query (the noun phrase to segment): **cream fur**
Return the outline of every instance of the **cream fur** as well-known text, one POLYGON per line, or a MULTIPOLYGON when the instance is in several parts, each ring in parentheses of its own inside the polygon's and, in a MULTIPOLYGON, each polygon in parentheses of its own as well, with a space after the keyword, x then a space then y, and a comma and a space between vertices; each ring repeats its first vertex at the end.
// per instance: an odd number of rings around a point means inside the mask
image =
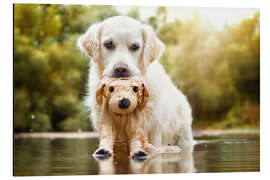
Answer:
POLYGON ((150 96, 146 108, 147 130, 150 137, 150 142, 156 146, 160 146, 170 144, 178 144, 180 148, 192 150, 193 144, 192 127, 192 119, 191 108, 185 96, 181 91, 176 88, 162 66, 158 61, 164 49, 164 45, 157 37, 150 26, 144 25, 133 19, 125 16, 115 16, 104 21, 98 24, 92 25, 85 34, 80 37, 78 41, 78 45, 82 51, 92 59, 91 63, 89 84, 90 90, 90 95, 84 100, 91 110, 91 117, 93 126, 97 129, 100 119, 101 113, 97 108, 97 104, 95 94, 97 89, 97 85, 104 76, 111 76, 114 64, 123 63, 127 64, 130 69, 132 75, 140 74, 144 77, 150 96), (112 40, 116 44, 116 48, 112 51, 107 50, 103 45, 104 41, 112 40), (140 46, 139 50, 135 52, 131 52, 128 48, 133 42, 140 46))

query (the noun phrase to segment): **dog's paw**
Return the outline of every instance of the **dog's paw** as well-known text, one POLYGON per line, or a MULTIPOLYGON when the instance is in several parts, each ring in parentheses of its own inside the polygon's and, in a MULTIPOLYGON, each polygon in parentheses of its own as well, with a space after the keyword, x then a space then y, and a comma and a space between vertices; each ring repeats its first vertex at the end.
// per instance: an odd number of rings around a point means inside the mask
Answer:
POLYGON ((112 151, 111 153, 110 151, 103 148, 99 148, 101 149, 97 149, 94 153, 93 156, 96 158, 106 158, 111 156, 112 155, 112 151))
POLYGON ((139 151, 132 154, 131 156, 133 159, 140 160, 146 160, 148 157, 147 153, 145 151, 141 150, 139 150, 139 151))
POLYGON ((183 150, 181 149, 177 146, 168 146, 171 148, 170 152, 173 153, 179 153, 183 150))

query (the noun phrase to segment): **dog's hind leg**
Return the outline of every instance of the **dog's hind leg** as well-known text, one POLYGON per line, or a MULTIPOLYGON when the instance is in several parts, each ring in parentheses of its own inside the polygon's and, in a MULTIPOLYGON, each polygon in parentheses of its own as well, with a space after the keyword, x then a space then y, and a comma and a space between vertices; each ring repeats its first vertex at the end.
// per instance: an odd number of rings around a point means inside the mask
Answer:
POLYGON ((182 124, 178 132, 177 139, 177 144, 182 150, 187 151, 193 151, 194 142, 192 132, 192 128, 191 126, 186 124, 182 124))
POLYGON ((176 144, 180 147, 182 151, 193 151, 194 142, 193 138, 192 127, 192 113, 191 108, 188 103, 189 102, 185 101, 184 105, 179 106, 178 109, 178 117, 181 119, 178 119, 178 122, 180 122, 177 127, 178 127, 176 133, 175 140, 176 144))
POLYGON ((162 137, 160 128, 159 128, 157 124, 156 127, 152 128, 152 129, 149 133, 148 131, 149 142, 155 146, 156 147, 161 147, 162 145, 162 137))

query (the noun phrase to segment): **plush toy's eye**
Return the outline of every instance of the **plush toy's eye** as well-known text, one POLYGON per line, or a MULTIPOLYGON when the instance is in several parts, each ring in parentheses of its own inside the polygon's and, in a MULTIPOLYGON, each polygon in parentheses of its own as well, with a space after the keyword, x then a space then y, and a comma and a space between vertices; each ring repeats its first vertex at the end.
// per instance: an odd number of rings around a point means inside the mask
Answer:
POLYGON ((109 89, 110 92, 113 92, 114 91, 114 87, 111 86, 109 89))
POLYGON ((138 91, 138 87, 136 86, 134 86, 133 89, 134 92, 137 92, 138 91))

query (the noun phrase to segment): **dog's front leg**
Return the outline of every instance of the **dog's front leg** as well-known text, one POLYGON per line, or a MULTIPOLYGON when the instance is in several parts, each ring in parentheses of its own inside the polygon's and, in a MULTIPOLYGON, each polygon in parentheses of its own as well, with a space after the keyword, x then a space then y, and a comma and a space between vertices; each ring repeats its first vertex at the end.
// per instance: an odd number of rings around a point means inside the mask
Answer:
POLYGON ((101 114, 101 118, 98 126, 99 132, 99 138, 100 142, 99 147, 94 153, 93 155, 96 157, 108 157, 112 155, 113 153, 113 149, 116 136, 116 129, 111 116, 110 116, 108 112, 107 105, 105 104, 103 104, 103 110, 101 114))

